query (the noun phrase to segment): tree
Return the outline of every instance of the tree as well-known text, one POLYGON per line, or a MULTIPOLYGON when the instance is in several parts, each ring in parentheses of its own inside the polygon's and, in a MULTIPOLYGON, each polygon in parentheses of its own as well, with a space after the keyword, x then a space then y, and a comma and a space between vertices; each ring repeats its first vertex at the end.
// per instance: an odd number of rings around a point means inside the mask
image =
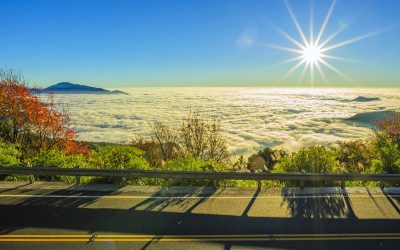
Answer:
POLYGON ((376 121, 376 126, 378 130, 377 132, 381 131, 387 134, 392 141, 397 144, 400 149, 400 112, 394 112, 394 113, 388 116, 384 119, 376 121))
POLYGON ((46 100, 41 99, 38 95, 33 94, 27 86, 21 79, 21 77, 9 72, 0 71, 0 139, 6 142, 13 143, 17 143, 36 154, 42 150, 49 151, 47 150, 58 149, 63 150, 69 154, 84 154, 88 153, 87 147, 75 141, 76 132, 69 128, 69 117, 66 113, 62 113, 58 111, 59 106, 56 107, 52 95, 48 95, 46 100))
POLYGON ((132 139, 132 145, 146 152, 145 157, 151 166, 160 166, 169 160, 174 160, 189 155, 202 160, 211 160, 218 163, 228 163, 229 157, 227 142, 221 131, 220 121, 214 118, 210 119, 205 119, 196 113, 190 112, 183 120, 180 129, 172 129, 165 124, 158 122, 153 125, 149 136, 145 138, 141 136, 132 139))
POLYGON ((133 146, 143 151, 144 153, 144 157, 152 168, 153 167, 161 166, 164 164, 164 160, 163 160, 159 150, 158 149, 158 145, 152 140, 143 136, 135 136, 137 137, 131 139, 131 146, 133 146))
POLYGON ((217 118, 207 119, 194 112, 190 112, 183 120, 180 131, 180 139, 181 147, 186 153, 198 158, 206 160, 212 160, 219 163, 224 163, 228 161, 229 157, 226 138, 222 135, 220 122, 217 118))
POLYGON ((166 161, 170 160, 175 159, 182 155, 179 150, 178 137, 177 133, 169 128, 168 126, 162 123, 156 122, 152 127, 149 137, 137 136, 131 140, 131 145, 140 149, 145 152, 144 156, 149 163, 152 167, 163 166, 166 161))
POLYGON ((363 173, 367 172, 371 165, 371 161, 376 155, 373 151, 373 146, 370 140, 357 140, 353 141, 338 141, 338 147, 335 148, 336 159, 339 160, 340 170, 346 173, 363 173))
POLYGON ((207 143, 207 125, 205 120, 196 113, 191 112, 183 119, 181 127, 180 136, 182 145, 185 151, 191 155, 196 158, 206 158, 206 151, 208 146, 207 143))
POLYGON ((372 168, 371 170, 375 173, 380 173, 384 172, 392 174, 400 172, 400 150, 398 145, 393 140, 388 133, 382 132, 376 132, 373 139, 374 149, 378 157, 372 160, 372 168))
POLYGON ((178 137, 176 133, 170 129, 167 125, 166 125, 162 123, 158 122, 152 126, 151 139, 158 147, 159 152, 160 150, 160 155, 162 160, 165 161, 177 158, 179 153, 178 137))

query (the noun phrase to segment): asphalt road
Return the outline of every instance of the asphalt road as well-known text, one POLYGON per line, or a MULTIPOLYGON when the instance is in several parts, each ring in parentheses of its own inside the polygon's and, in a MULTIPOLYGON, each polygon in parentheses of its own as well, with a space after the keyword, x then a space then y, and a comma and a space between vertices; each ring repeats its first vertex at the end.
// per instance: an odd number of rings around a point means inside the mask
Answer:
POLYGON ((205 249, 339 249, 398 249, 400 245, 400 188, 348 188, 344 190, 337 188, 308 188, 301 190, 295 188, 243 189, 224 189, 177 187, 169 188, 104 185, 74 186, 58 183, 40 183, 30 184, 18 182, 0 182, 0 249, 205 249))

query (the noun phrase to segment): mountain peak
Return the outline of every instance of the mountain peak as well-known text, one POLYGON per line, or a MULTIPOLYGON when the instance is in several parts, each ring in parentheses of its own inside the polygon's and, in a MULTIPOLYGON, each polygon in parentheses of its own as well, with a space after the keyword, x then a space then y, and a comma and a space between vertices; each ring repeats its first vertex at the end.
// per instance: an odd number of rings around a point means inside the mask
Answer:
POLYGON ((44 89, 40 90, 40 93, 44 93, 65 94, 126 94, 127 96, 127 93, 121 91, 115 90, 117 91, 112 91, 101 88, 88 86, 69 82, 60 82, 56 84, 55 84, 44 89))

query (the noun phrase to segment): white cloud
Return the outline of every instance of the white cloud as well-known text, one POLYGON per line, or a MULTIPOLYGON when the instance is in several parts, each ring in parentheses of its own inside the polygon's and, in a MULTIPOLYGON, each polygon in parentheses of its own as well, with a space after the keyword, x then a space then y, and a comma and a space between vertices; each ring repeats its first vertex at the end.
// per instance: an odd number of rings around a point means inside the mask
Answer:
POLYGON ((320 89, 319 91, 303 89, 253 88, 133 88, 123 90, 128 91, 131 95, 104 95, 56 95, 56 97, 67 103, 74 127, 79 133, 79 139, 90 141, 129 142, 135 135, 147 133, 154 122, 160 121, 174 127, 179 127, 182 118, 191 110, 207 115, 221 117, 224 134, 228 137, 231 153, 248 155, 266 146, 285 147, 291 150, 295 150, 303 146, 318 144, 330 145, 338 140, 346 140, 367 137, 371 132, 370 128, 358 127, 350 123, 343 122, 343 118, 347 118, 361 112, 379 111, 383 107, 388 109, 397 108, 400 98, 400 92, 387 89, 320 89), (365 103, 356 103, 347 101, 360 95, 381 97, 381 101, 365 103))

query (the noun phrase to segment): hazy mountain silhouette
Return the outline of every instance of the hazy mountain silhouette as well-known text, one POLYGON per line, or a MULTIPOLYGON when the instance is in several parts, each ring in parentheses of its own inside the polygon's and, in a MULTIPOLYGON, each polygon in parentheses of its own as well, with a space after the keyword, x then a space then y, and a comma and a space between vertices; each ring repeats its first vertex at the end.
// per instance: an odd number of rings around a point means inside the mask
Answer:
POLYGON ((358 102, 362 102, 377 101, 381 99, 377 97, 370 97, 358 96, 358 97, 350 101, 358 102))
POLYGON ((101 88, 94 87, 66 82, 61 82, 46 88, 42 89, 31 89, 31 91, 38 93, 44 93, 65 94, 122 94, 129 95, 125 92, 121 91, 118 90, 112 91, 101 88))

